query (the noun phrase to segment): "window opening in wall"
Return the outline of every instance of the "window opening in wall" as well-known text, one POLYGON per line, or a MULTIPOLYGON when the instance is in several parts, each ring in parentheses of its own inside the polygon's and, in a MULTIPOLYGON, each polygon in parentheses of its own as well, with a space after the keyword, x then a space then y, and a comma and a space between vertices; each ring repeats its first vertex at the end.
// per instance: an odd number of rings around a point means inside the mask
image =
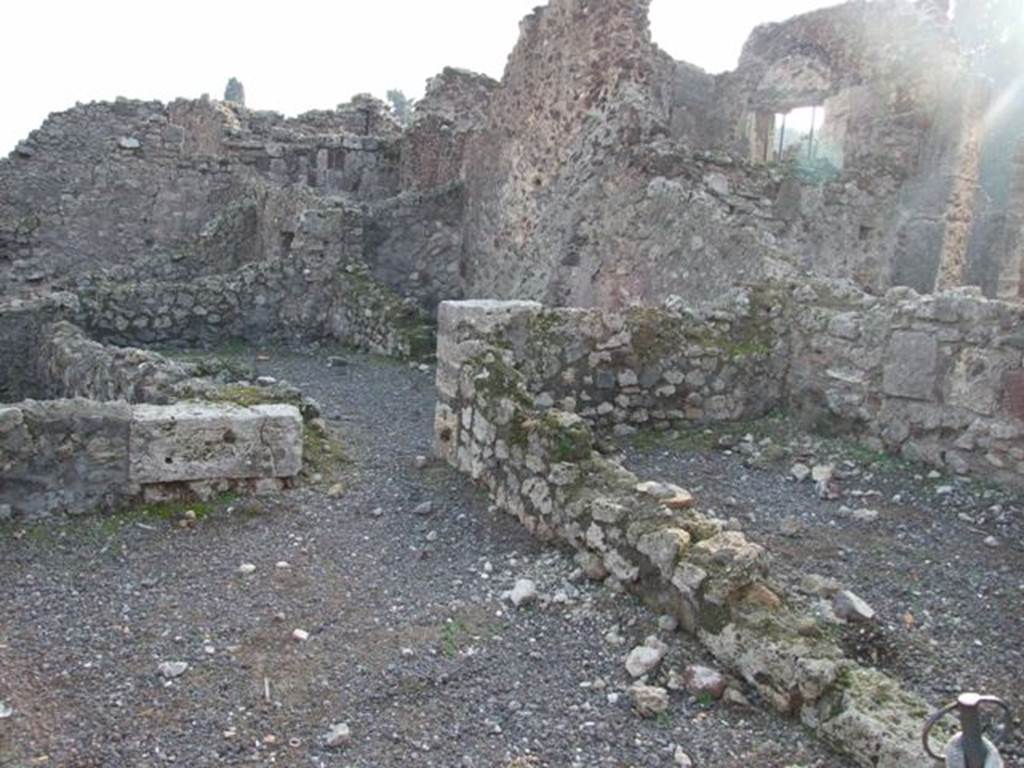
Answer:
POLYGON ((751 160, 763 163, 783 163, 793 166, 800 174, 821 180, 836 177, 843 164, 842 137, 839 127, 846 121, 828 119, 834 116, 823 103, 797 108, 784 112, 759 111, 750 114, 750 132, 751 160))
POLYGON ((820 148, 820 132, 825 120, 825 110, 823 106, 814 105, 806 107, 800 107, 785 113, 775 113, 775 134, 773 143, 776 150, 776 159, 813 162, 817 156, 817 152, 820 148), (818 142, 816 147, 816 133, 818 142))

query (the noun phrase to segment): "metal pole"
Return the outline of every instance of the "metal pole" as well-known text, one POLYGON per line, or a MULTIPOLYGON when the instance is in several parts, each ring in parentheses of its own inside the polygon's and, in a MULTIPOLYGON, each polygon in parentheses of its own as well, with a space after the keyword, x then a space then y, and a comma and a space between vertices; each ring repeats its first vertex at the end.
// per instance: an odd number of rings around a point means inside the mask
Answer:
POLYGON ((781 160, 783 159, 783 150, 785 133, 786 125, 786 119, 787 115, 783 113, 782 123, 780 133, 780 138, 778 154, 778 159, 781 160))
POLYGON ((811 119, 810 132, 809 136, 808 159, 813 160, 814 131, 816 114, 816 106, 812 106, 811 119))
POLYGON ((947 768, 1000 768, 1004 765, 995 744, 983 736, 979 709, 983 705, 994 704, 1004 710, 1004 720, 1002 738, 1006 737, 1012 721, 1011 715, 1008 705, 997 697, 980 695, 975 693, 965 693, 960 695, 956 701, 949 704, 931 716, 926 723, 922 735, 923 744, 926 754, 937 760, 945 760, 947 768), (929 740, 930 731, 942 718, 955 712, 959 715, 962 731, 951 739, 946 746, 944 757, 935 753, 932 749, 929 740))
MULTIPOLYGON (((763 134, 764 140, 764 157, 763 159, 765 163, 768 163, 770 159, 770 152, 772 144, 772 140, 768 136, 763 134)), ((773 112, 771 116, 772 121, 771 126, 772 133, 774 130, 775 117, 773 112)))
POLYGON ((984 768, 988 751, 983 741, 981 722, 976 697, 968 698, 969 694, 960 696, 958 700, 958 705, 963 738, 961 743, 967 768, 984 768))

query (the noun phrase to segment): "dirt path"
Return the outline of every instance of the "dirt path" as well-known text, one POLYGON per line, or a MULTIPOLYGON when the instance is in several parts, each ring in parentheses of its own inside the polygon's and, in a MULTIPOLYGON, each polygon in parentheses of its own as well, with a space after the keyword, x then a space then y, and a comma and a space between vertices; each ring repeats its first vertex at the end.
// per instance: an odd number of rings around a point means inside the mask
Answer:
MULTIPOLYGON (((566 554, 539 547, 513 519, 489 509, 487 499, 446 466, 414 467, 414 457, 429 452, 434 397, 431 373, 350 353, 346 367, 327 368, 326 357, 275 352, 259 372, 290 380, 320 402, 351 457, 338 499, 313 488, 222 504, 192 528, 146 513, 0 530, 0 699, 14 708, 14 716, 0 721, 0 766, 58 766, 62 768, 242 765, 317 766, 671 766, 678 746, 700 767, 846 766, 797 727, 760 709, 708 704, 677 691, 668 716, 642 721, 630 709, 623 655, 657 627, 653 616, 632 599, 570 578, 574 569, 566 554), (514 610, 500 595, 522 576, 535 579, 543 599, 529 608, 514 610), (334 723, 348 723, 352 742, 342 749, 328 749, 322 739, 334 723), (158 664, 185 661, 189 670, 172 681, 159 677, 158 664), (615 627, 627 640, 619 646, 604 638, 615 627), (305 643, 290 638, 297 627, 310 633, 305 643), (427 500, 433 504, 429 516, 412 512, 427 500), (243 562, 257 566, 250 576, 237 572, 243 562)), ((693 641, 675 632, 663 671, 705 658, 693 641)))

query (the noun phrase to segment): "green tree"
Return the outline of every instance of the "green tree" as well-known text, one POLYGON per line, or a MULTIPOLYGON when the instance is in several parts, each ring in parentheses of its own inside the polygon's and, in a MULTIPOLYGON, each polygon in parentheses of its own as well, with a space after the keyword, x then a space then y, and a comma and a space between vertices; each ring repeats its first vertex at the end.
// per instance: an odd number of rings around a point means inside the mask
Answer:
POLYGON ((393 115, 400 125, 407 127, 411 122, 414 103, 414 100, 409 98, 399 89, 389 89, 386 94, 387 99, 391 106, 393 115))
POLYGON ((243 85, 236 77, 231 77, 226 86, 224 94, 224 101, 236 103, 241 106, 245 106, 245 94, 243 85))

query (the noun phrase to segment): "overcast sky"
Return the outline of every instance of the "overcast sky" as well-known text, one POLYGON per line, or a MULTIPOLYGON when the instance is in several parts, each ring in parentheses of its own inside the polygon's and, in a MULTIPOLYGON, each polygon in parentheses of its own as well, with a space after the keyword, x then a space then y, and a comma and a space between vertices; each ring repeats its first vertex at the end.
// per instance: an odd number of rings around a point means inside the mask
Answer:
MULTIPOLYGON (((499 76, 518 35, 518 22, 539 0, 296 0, 274 4, 233 0, 184 0, 156 3, 145 0, 38 0, 6 3, 2 12, 4 36, 0 51, 0 157, 41 123, 49 112, 67 109, 77 101, 109 100, 119 95, 167 101, 179 96, 196 97, 205 92, 219 99, 228 78, 235 75, 244 83, 248 106, 294 114, 313 108, 329 108, 364 90, 382 97, 387 89, 397 87, 414 97, 422 94, 425 80, 448 64, 499 76)), ((671 54, 714 72, 733 68, 749 29, 761 22, 778 20, 830 3, 826 0, 653 0, 651 20, 654 39, 671 54)))

